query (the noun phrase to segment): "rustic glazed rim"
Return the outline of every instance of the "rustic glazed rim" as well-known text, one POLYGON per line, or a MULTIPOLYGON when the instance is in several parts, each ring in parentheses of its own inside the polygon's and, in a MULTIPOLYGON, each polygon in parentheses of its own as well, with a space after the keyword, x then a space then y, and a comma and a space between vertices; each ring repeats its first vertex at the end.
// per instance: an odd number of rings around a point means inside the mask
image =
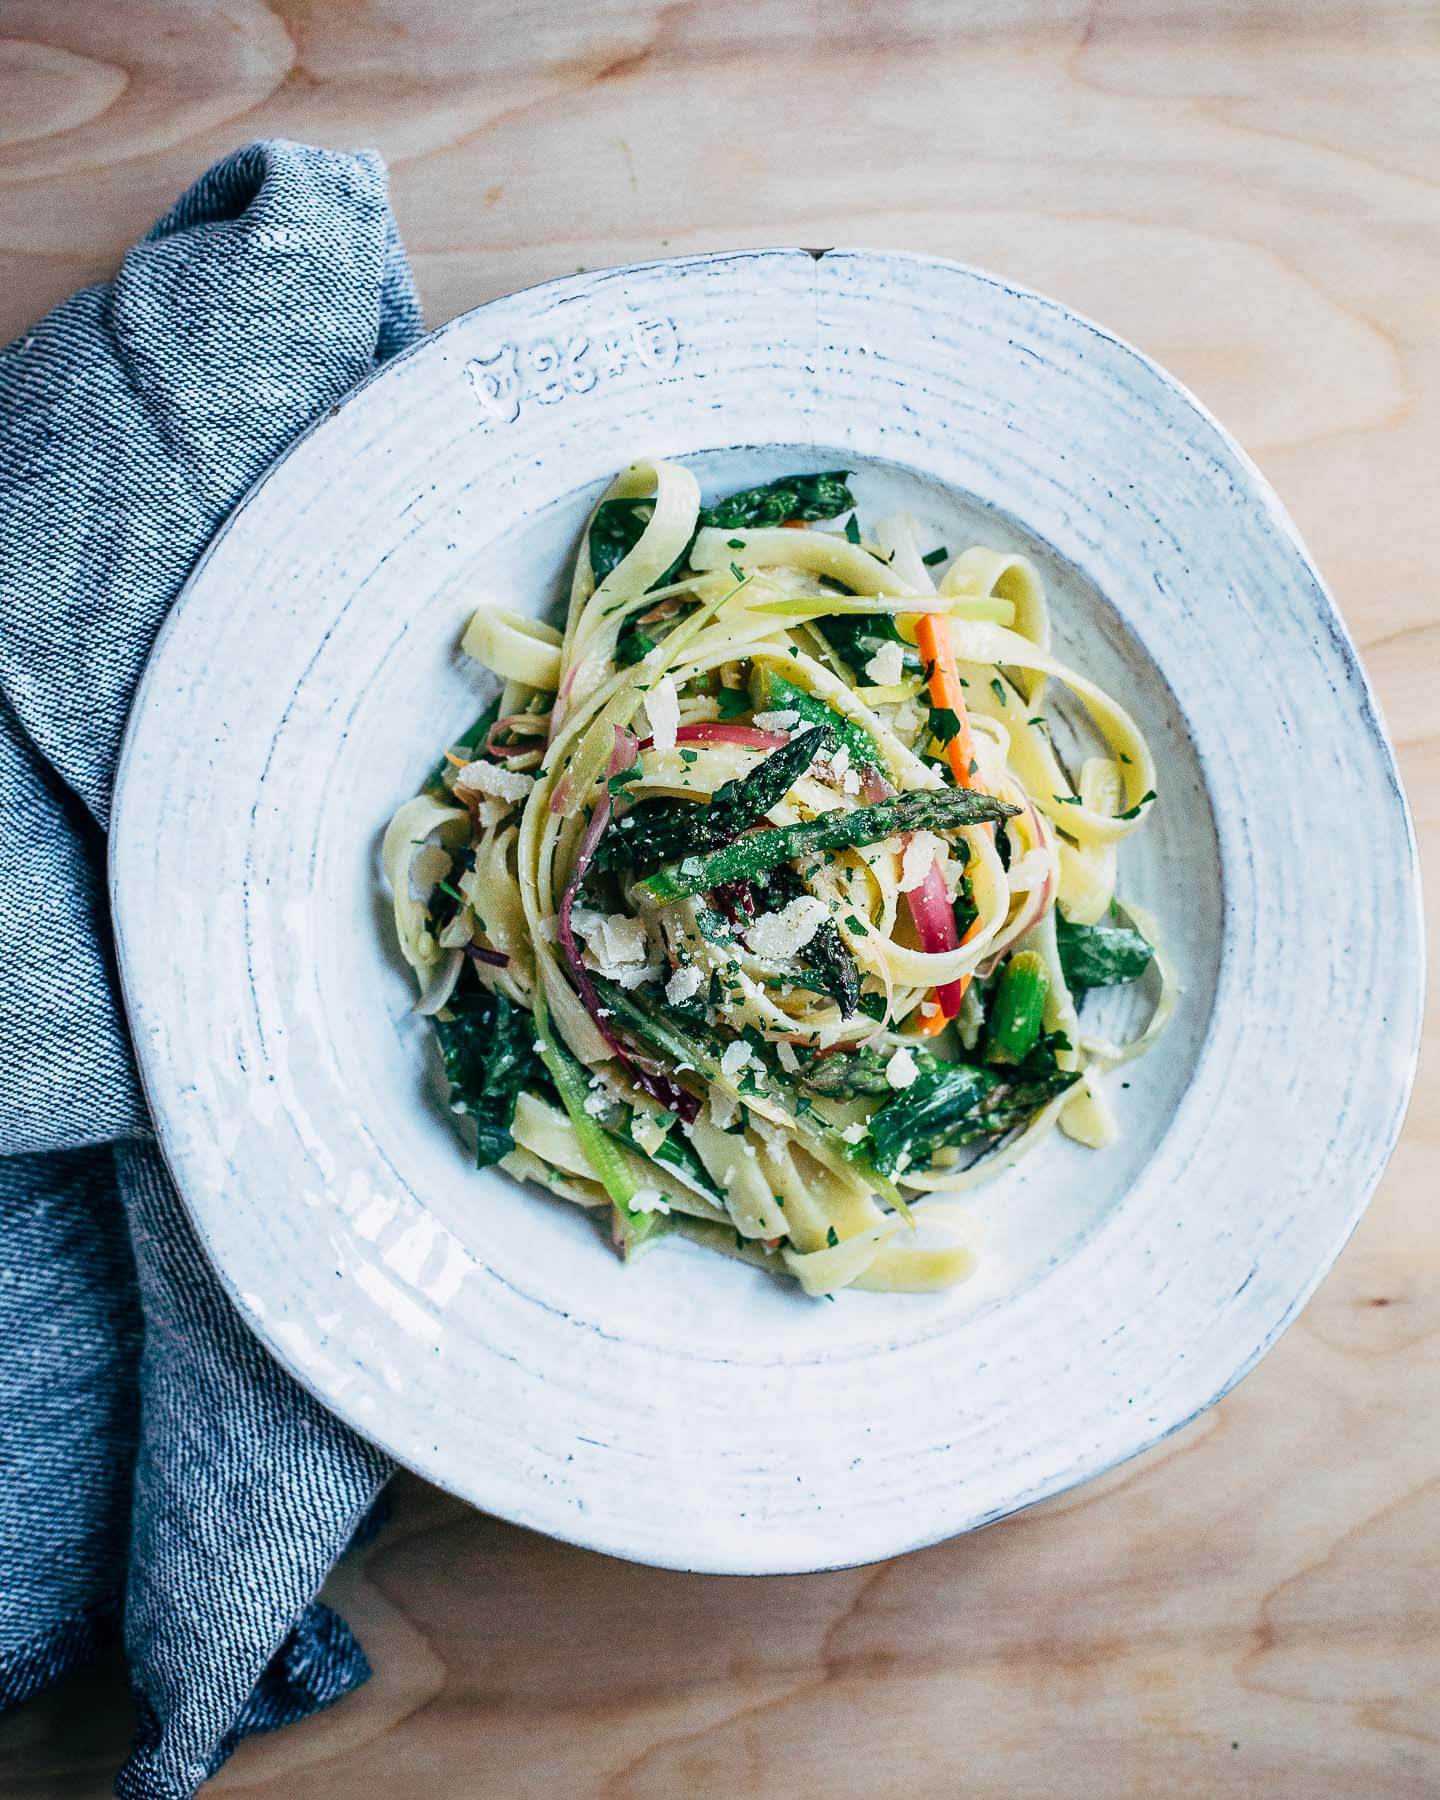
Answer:
MULTIPOLYGON (((911 1549, 1014 1512, 1128 1459, 1179 1429, 1230 1389, 1271 1347, 1313 1292, 1354 1229, 1399 1134, 1418 1056, 1424 957, 1415 838, 1389 742, 1353 645, 1293 526, 1258 470, 1195 398, 1138 351, 1057 303, 989 275, 938 259, 858 251, 769 250, 669 259, 553 281, 465 313, 377 373, 299 438, 241 503, 198 565, 160 633, 131 715, 116 787, 110 875, 122 979, 142 1073, 163 1150, 204 1245, 241 1312, 280 1361, 334 1411, 425 1476, 496 1512, 589 1547, 668 1566, 759 1573, 843 1566, 911 1549), (1111 1416, 1109 1433, 984 1506, 914 1507, 888 1529, 850 1530, 845 1500, 831 1497, 818 1506, 814 1550, 799 1550, 804 1534, 779 1537, 736 1524, 749 1516, 744 1508, 689 1552, 682 1541, 657 1545, 629 1528, 624 1500, 609 1502, 602 1518, 591 1507, 557 1506, 538 1488, 521 1503, 482 1467, 460 1468, 407 1430, 403 1404, 379 1415, 337 1384, 318 1344, 256 1291, 225 1237, 226 1173, 197 1148, 194 1094, 184 1093, 182 1044, 188 1027, 165 976, 170 957, 147 933, 157 895, 174 889, 174 793, 161 771, 187 714, 176 696, 193 666, 199 610, 195 597, 226 581, 225 566, 255 509, 295 480, 317 445, 342 445, 376 392, 398 393, 467 339, 481 349, 490 320, 575 318, 609 287, 684 293, 718 274, 734 280, 724 297, 732 308, 753 292, 762 304, 802 293, 807 270, 819 291, 832 270, 884 299, 844 296, 886 341, 888 310, 919 292, 991 306, 1000 325, 1022 321, 1008 346, 1026 355, 1025 324, 1044 345, 1041 379, 1077 381, 1087 356, 1124 369, 1161 421, 1142 408, 1126 427, 1136 435, 1170 426, 1202 444, 1231 491, 1200 496, 1201 514, 1258 535, 1289 572, 1292 602, 1306 620, 1333 695, 1353 701, 1374 766, 1362 773, 1391 871, 1390 887, 1367 895, 1388 939, 1392 1036, 1385 1078, 1330 1144, 1332 1204, 1248 1334, 1234 1330, 1231 1356, 1176 1410, 1111 1416), (1044 370, 1046 355, 1065 353, 1072 362, 1044 370)), ((657 387, 704 377, 650 368, 657 387)), ((1370 981, 1354 1019, 1362 1028, 1377 991, 1370 981)), ((1355 720, 1336 705, 1335 722, 1353 731, 1355 720)), ((1349 1039, 1357 1055, 1367 1053, 1363 1029, 1349 1039)), ((493 406, 511 404, 497 377, 493 406)), ((478 396, 488 375, 466 377, 478 396)), ((769 1493, 777 1478, 772 1470, 758 1484, 769 1493)), ((214 1039, 189 1046, 213 1055, 214 1039)))

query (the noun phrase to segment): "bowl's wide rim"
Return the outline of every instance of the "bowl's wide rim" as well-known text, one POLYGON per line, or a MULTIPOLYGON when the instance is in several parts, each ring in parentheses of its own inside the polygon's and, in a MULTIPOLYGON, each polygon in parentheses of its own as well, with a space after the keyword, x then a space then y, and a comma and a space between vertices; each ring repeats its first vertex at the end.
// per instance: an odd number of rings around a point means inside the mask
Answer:
MULTIPOLYGON (((130 951, 136 935, 127 907, 136 834, 144 831, 147 800, 136 778, 169 647, 183 630, 186 604, 258 497, 317 434, 344 429, 345 415, 375 383, 404 381, 407 368, 498 307, 529 300, 539 307, 615 279, 660 271, 680 275, 730 264, 861 259, 897 274, 930 269, 992 286, 1122 350, 1216 435, 1245 475, 1247 499, 1259 507, 1309 572, 1324 633, 1364 706, 1367 727, 1386 765, 1405 849, 1403 912, 1409 920, 1409 1032, 1396 1060, 1402 1067, 1387 1118, 1370 1121, 1371 1161, 1340 1229, 1317 1253, 1311 1273, 1263 1335, 1200 1403, 1155 1431, 1135 1430, 1088 1461, 1079 1458, 1059 1477, 957 1527, 968 1530, 1047 1498, 1133 1457, 1173 1434, 1229 1391, 1271 1348, 1315 1291, 1358 1222, 1401 1132, 1418 1061, 1423 1005, 1425 951, 1418 856, 1411 815, 1384 720, 1348 630, 1283 506, 1253 461, 1200 401, 1158 364, 1114 333, 1045 295, 981 270, 943 258, 882 251, 773 247, 665 258, 546 281, 462 313, 376 371, 303 432, 242 498, 201 557, 157 636, 127 724, 116 780, 109 871, 123 991, 137 1042, 141 1072, 165 1155, 200 1236, 232 1298, 275 1357, 329 1408, 430 1480, 451 1486, 446 1477, 387 1438, 374 1420, 356 1416, 316 1379, 304 1356, 276 1338, 220 1261, 214 1257, 203 1214, 189 1201, 166 1118, 171 1098, 161 1089, 166 1074, 142 1025, 150 1010, 130 951)), ((763 1544, 748 1564, 652 1555, 646 1546, 619 1542, 611 1532, 587 1533, 583 1514, 542 1520, 542 1529, 580 1545, 673 1567, 736 1573, 776 1573, 846 1566, 919 1547, 955 1532, 954 1523, 829 1559, 766 1561, 763 1544)), ((474 1482, 465 1496, 515 1517, 501 1500, 487 1500, 474 1482)))

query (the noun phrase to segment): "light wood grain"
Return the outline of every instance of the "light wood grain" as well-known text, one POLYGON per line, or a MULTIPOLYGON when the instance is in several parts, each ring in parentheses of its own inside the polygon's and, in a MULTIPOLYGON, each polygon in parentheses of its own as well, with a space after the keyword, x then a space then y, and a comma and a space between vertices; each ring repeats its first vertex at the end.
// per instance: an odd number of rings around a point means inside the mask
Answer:
MULTIPOLYGON (((1100 318, 1169 365, 1238 433, 1295 514, 1365 653, 1400 751, 1427 857, 1440 848, 1440 313, 1440 16, 1435 9, 1280 0, 1043 5, 709 0, 708 5, 290 4, 0 1, 0 329, 7 337, 79 282, 100 277, 187 181, 227 147, 268 132, 383 149, 432 323, 509 288, 579 267, 714 245, 841 241, 933 251, 997 268, 1100 318)), ((328 1591, 371 1651, 376 1679, 325 1717, 241 1749, 214 1790, 261 1800, 496 1800, 912 1796, 1412 1797, 1440 1793, 1440 1209, 1440 1075, 1430 1054, 1396 1161, 1354 1241, 1299 1325, 1223 1406, 1136 1464, 1026 1517, 898 1562, 852 1573, 761 1582, 690 1577, 619 1565, 493 1522, 405 1478, 385 1537, 333 1577, 328 1591)), ((113 1661, 32 1704, 0 1727, 2 1800, 104 1796, 128 1723, 113 1661)))

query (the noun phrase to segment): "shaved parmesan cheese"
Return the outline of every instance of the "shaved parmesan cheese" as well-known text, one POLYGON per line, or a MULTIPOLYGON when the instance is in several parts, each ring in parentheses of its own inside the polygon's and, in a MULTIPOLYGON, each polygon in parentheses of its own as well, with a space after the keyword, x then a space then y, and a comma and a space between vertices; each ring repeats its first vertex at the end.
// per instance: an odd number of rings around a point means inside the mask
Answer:
POLYGON ((631 1212, 668 1214, 671 1210, 670 1205, 655 1188, 643 1187, 636 1190, 630 1200, 631 1212))
POLYGON ((796 1073, 800 1067, 799 1060, 794 1048, 788 1041, 780 1040, 776 1046, 778 1059, 782 1069, 788 1073, 796 1073))
POLYGON ((900 884, 900 891, 907 893, 920 888, 928 877, 935 860, 938 846, 932 834, 926 831, 913 833, 903 852, 900 884))
POLYGON ((647 982, 655 980, 661 972, 661 965, 655 964, 631 965, 619 970, 616 976, 621 987, 627 990, 631 990, 647 982))
POLYGON ((853 770, 846 770, 842 778, 842 789, 848 795, 854 796, 860 792, 861 781, 857 772, 853 770))
POLYGON ((488 761, 476 761, 467 764, 459 770, 455 778, 455 790, 464 793, 478 793, 513 802, 525 799, 535 785, 534 775, 508 770, 488 761))
POLYGON ((902 1090, 909 1087, 917 1079, 918 1069, 911 1052, 908 1048, 900 1047, 888 1061, 885 1070, 886 1080, 893 1089, 902 1090))
POLYGON ((781 709, 754 714, 753 722, 756 728, 763 731, 772 732, 790 731, 799 724, 801 716, 797 710, 789 709, 781 709))
POLYGON ((646 697, 645 708, 655 749, 667 752, 675 747, 680 719, 679 699, 673 678, 668 672, 655 685, 646 697))
POLYGON ((650 964, 648 943, 643 921, 625 914, 605 914, 593 909, 578 907, 572 912, 572 925, 577 936, 583 940, 598 972, 630 989, 659 972, 659 966, 650 964))
POLYGON ((641 963, 647 961, 648 949, 643 920, 624 914, 611 914, 602 917, 601 930, 607 960, 614 964, 641 963))
POLYGON ((728 1045, 722 1055, 720 1065, 722 1071, 727 1077, 735 1078, 750 1060, 752 1054, 750 1045, 743 1040, 735 1040, 728 1045))
POLYGON ((904 654, 902 645, 897 642, 890 642, 883 645, 865 665, 864 672, 868 680, 876 686, 892 686, 900 683, 904 675, 904 654))
POLYGON ((750 948, 756 955, 768 960, 785 959, 793 956, 810 943, 828 915, 825 903, 815 896, 807 894, 796 898, 778 912, 762 915, 747 929, 746 936, 750 948))
POLYGON ((843 1128, 840 1134, 843 1140, 849 1144, 857 1144, 863 1140, 866 1135, 867 1127, 862 1121, 855 1121, 843 1128))
POLYGON ((665 988, 666 999, 672 1004, 680 1004, 692 998, 698 991, 702 983, 703 977, 699 968, 692 964, 677 969, 667 982, 665 988))

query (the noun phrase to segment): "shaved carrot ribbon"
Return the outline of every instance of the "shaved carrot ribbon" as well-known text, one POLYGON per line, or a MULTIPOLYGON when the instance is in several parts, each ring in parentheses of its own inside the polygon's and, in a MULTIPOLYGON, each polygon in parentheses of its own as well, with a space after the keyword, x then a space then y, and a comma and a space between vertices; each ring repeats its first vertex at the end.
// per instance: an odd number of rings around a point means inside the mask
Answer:
POLYGON ((975 785, 973 770, 974 758, 973 738, 963 697, 956 663, 943 614, 925 614, 917 619, 915 640, 928 667, 930 694, 935 707, 953 711, 959 728, 945 747, 957 786, 968 789, 975 785))
MULTIPOLYGON (((973 738, 945 617, 939 614, 923 614, 916 620, 916 641, 928 670, 929 690, 933 706, 953 712, 958 728, 945 747, 956 785, 968 789, 976 786, 973 738)), ((972 977, 966 975, 933 990, 939 1005, 935 1013, 920 1020, 918 1035, 928 1037, 936 1035, 957 1015, 972 977)), ((959 941, 968 942, 978 927, 978 918, 959 941)))

